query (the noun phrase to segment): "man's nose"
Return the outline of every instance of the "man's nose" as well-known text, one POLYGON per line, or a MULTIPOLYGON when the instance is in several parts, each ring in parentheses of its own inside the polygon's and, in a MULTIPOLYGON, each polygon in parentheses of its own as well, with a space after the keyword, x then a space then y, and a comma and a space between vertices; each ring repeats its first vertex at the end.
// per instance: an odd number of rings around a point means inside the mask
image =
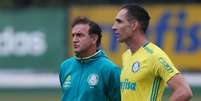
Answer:
POLYGON ((79 41, 78 38, 79 37, 73 36, 73 42, 75 43, 79 41))
POLYGON ((112 29, 112 30, 116 31, 116 27, 115 24, 113 24, 112 29))

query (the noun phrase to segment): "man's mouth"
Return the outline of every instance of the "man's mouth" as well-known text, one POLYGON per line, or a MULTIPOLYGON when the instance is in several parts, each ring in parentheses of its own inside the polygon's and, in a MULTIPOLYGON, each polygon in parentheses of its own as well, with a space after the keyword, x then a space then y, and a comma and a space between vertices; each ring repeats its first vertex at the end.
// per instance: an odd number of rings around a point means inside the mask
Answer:
POLYGON ((120 33, 115 33, 115 37, 118 38, 120 37, 120 33))
POLYGON ((80 46, 76 45, 73 45, 74 48, 78 48, 80 46))

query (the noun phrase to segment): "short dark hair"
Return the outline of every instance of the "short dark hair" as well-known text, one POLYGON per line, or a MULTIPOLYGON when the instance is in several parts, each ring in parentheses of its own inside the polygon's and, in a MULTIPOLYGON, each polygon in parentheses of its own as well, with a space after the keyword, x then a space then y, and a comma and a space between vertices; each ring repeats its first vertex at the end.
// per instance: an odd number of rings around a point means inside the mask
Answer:
POLYGON ((73 21, 72 25, 72 29, 75 25, 80 24, 88 24, 89 26, 89 35, 92 35, 93 34, 98 36, 98 39, 96 45, 99 47, 101 43, 102 34, 102 30, 100 26, 95 22, 91 20, 89 20, 89 19, 85 17, 79 16, 80 17, 76 17, 73 21))
POLYGON ((130 21, 134 20, 134 19, 138 21, 139 21, 139 22, 141 26, 141 30, 145 33, 148 27, 149 23, 150 17, 148 13, 144 8, 137 4, 126 4, 122 6, 121 9, 126 9, 127 11, 127 18, 128 16, 127 20, 130 21))

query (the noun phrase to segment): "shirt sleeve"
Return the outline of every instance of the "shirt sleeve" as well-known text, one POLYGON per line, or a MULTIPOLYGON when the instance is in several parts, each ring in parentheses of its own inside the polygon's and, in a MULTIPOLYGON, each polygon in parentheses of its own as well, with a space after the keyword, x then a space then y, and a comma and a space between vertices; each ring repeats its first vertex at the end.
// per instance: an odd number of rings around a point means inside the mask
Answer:
POLYGON ((61 64, 60 66, 59 79, 60 83, 60 87, 62 90, 62 92, 64 92, 62 88, 64 87, 62 87, 63 85, 63 65, 65 64, 61 64))
POLYGON ((168 56, 164 54, 165 55, 155 56, 155 60, 154 64, 155 62, 154 69, 155 75, 159 76, 164 80, 166 81, 164 82, 168 82, 168 80, 172 78, 172 77, 178 73, 180 72, 175 68, 175 67, 174 65, 168 57, 168 56))

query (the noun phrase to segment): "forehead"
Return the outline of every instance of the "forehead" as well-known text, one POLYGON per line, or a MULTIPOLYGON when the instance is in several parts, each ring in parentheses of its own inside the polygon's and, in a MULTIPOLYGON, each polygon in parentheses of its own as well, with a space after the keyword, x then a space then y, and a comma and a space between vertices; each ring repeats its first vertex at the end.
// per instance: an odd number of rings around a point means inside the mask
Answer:
POLYGON ((127 15, 127 10, 125 9, 121 9, 118 13, 116 17, 116 19, 126 19, 127 15))
POLYGON ((76 24, 72 29, 72 33, 79 33, 88 32, 89 30, 89 25, 87 24, 76 24))

